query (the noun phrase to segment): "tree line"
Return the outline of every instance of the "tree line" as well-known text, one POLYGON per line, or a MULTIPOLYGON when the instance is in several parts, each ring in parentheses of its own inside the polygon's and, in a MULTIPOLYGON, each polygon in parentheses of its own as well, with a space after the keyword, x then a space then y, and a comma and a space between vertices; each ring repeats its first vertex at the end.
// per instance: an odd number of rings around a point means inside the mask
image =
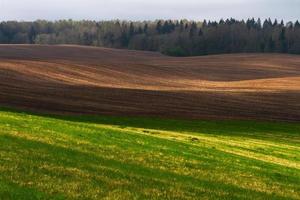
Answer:
POLYGON ((0 43, 5 44, 72 44, 120 48, 139 50, 158 51, 171 56, 190 56, 229 53, 256 52, 270 52, 300 54, 300 25, 299 21, 285 23, 282 21, 267 19, 263 21, 256 19, 241 20, 229 19, 225 20, 221 19, 220 21, 207 21, 205 20, 201 22, 184 20, 137 21, 133 22, 129 21, 76 21, 70 20, 50 21, 40 20, 32 22, 25 22, 9 21, 0 23, 0 43))

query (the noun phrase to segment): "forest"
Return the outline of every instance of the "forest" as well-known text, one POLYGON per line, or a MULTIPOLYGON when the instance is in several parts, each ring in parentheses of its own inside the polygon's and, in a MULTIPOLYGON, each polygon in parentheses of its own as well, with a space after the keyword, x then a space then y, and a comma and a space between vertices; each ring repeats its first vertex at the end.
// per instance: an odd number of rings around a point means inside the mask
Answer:
POLYGON ((216 21, 210 21, 168 20, 144 21, 121 21, 117 20, 109 21, 77 21, 69 20, 51 21, 39 20, 32 22, 12 21, 0 22, 0 44, 71 44, 140 50, 157 51, 170 56, 192 56, 216 54, 231 53, 245 53, 260 52, 300 54, 300 25, 299 21, 286 23, 282 21, 267 19, 262 21, 261 19, 236 20, 231 18, 231 19, 216 21))

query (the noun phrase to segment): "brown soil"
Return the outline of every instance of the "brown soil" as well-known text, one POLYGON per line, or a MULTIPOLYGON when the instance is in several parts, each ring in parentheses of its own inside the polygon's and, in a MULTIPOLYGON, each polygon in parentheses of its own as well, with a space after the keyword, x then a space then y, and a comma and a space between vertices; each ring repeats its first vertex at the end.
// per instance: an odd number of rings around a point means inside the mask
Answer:
POLYGON ((300 121, 300 56, 275 54, 239 54, 181 58, 176 58, 164 56, 158 53, 75 46, 42 46, 20 45, 0 45, 0 105, 13 107, 42 112, 61 114, 103 114, 133 116, 155 116, 171 118, 202 119, 245 119, 268 120, 300 121))

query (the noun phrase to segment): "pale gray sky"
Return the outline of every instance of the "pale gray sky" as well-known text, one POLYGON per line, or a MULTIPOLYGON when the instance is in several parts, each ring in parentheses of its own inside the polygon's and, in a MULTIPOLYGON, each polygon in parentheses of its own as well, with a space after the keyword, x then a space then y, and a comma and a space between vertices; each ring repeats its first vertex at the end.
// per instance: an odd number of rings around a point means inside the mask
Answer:
POLYGON ((221 18, 227 18, 231 17, 239 19, 244 19, 252 17, 271 18, 283 19, 286 21, 300 19, 300 0, 149 0, 62 0, 0 0, 0 20, 27 20, 45 19, 49 20, 66 19, 73 19, 77 20, 81 19, 102 20, 116 19, 135 20, 170 19, 180 19, 184 18, 188 19, 199 20, 207 19, 214 20, 218 20, 221 18))

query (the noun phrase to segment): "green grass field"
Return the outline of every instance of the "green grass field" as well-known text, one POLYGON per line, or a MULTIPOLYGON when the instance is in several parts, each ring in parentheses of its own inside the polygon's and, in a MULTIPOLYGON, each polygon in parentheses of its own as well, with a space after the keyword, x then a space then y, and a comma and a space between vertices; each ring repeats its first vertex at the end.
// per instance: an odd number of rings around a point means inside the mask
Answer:
POLYGON ((41 116, 1 109, 0 114, 0 199, 133 199, 284 199, 300 199, 300 124, 241 121, 182 121, 139 118, 97 117, 67 117, 41 116))

